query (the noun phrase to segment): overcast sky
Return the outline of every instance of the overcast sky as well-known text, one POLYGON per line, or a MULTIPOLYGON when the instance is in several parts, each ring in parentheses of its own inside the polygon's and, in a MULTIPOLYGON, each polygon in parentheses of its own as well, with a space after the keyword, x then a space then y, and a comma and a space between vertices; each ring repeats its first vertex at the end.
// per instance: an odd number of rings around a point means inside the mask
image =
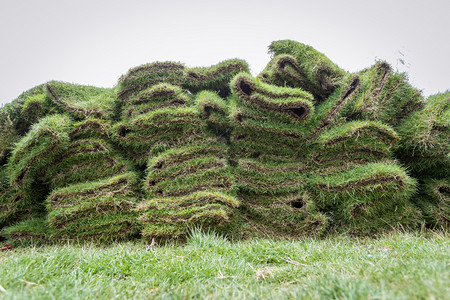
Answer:
POLYGON ((274 40, 291 39, 311 45, 323 53, 345 70, 353 72, 372 65, 377 59, 386 59, 395 68, 409 73, 411 83, 428 95, 450 89, 450 4, 449 0, 408 1, 384 0, 369 1, 359 0, 295 1, 271 0, 247 1, 243 0, 201 1, 155 1, 37 0, 0 0, 0 103, 10 102, 22 92, 47 81, 54 80, 105 87, 113 87, 120 76, 132 67, 149 62, 170 60, 183 62, 188 66, 208 66, 229 58, 239 58, 247 60, 255 77, 263 69, 269 60, 266 47, 274 40))

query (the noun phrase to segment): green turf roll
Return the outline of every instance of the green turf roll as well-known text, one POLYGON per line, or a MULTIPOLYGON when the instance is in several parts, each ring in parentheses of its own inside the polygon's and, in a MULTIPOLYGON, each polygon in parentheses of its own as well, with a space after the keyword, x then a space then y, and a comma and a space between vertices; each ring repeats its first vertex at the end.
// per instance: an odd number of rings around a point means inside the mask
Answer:
POLYGON ((60 115, 53 115, 42 119, 39 123, 34 124, 26 136, 21 139, 17 144, 9 160, 7 168, 12 186, 18 188, 24 192, 26 196, 33 198, 36 193, 34 183, 38 181, 44 176, 48 166, 57 156, 62 154, 69 144, 69 133, 71 122, 67 117, 60 115))
POLYGON ((33 215, 33 210, 31 206, 25 202, 23 193, 17 189, 11 188, 13 187, 8 187, 1 191, 0 192, 0 230, 4 227, 15 223, 21 220, 26 219, 33 215))
POLYGON ((404 198, 409 199, 416 189, 416 180, 410 177, 402 167, 395 163, 380 163, 371 163, 328 175, 311 174, 307 179, 308 188, 311 192, 314 198, 325 207, 347 201, 351 201, 352 203, 376 201, 380 200, 391 201, 404 198))
POLYGON ((235 197, 215 191, 201 191, 182 196, 176 197, 151 198, 143 201, 137 206, 136 211, 140 213, 139 221, 144 224, 144 228, 142 232, 144 238, 150 239, 154 238, 159 240, 176 239, 180 239, 185 238, 191 228, 196 227, 202 227, 202 229, 213 228, 216 230, 225 229, 232 223, 240 203, 235 197))
POLYGON ((139 232, 134 221, 136 216, 131 212, 137 202, 137 176, 132 172, 128 172, 118 175, 95 181, 88 181, 78 184, 74 184, 58 189, 53 190, 46 200, 47 208, 49 212, 47 217, 50 227, 57 230, 57 235, 61 238, 83 238, 94 237, 101 240, 120 239, 126 239, 139 232), (109 225, 110 230, 107 229, 109 225))
POLYGON ((68 146, 67 150, 54 160, 47 170, 46 179, 48 179, 51 188, 56 188, 76 183, 104 178, 124 172, 130 169, 128 163, 109 145, 100 139, 89 138, 91 139, 82 139, 71 142, 68 146))
POLYGON ((58 108, 60 112, 67 113, 73 117, 79 119, 85 119, 89 117, 94 117, 104 119, 110 119, 115 115, 116 103, 116 93, 114 89, 101 88, 90 86, 78 85, 61 82, 53 81, 46 84, 46 90, 48 96, 58 108))
POLYGON ((24 220, 12 226, 6 228, 4 231, 5 236, 8 238, 9 242, 13 243, 17 245, 42 244, 47 244, 52 242, 53 230, 49 228, 47 221, 44 217, 39 218, 33 218, 28 220, 24 220))
POLYGON ((302 122, 309 119, 309 118, 313 112, 313 98, 310 94, 300 89, 289 88, 285 87, 279 87, 267 84, 255 79, 250 75, 246 73, 241 73, 234 77, 230 84, 233 92, 244 106, 254 107, 264 112, 270 112, 278 114, 280 116, 286 116, 285 120, 290 120, 290 122, 302 122))
POLYGON ((354 96, 349 107, 344 113, 349 119, 370 120, 377 120, 393 126, 397 125, 400 121, 411 113, 422 108, 424 103, 423 97, 420 91, 415 88, 408 83, 406 74, 394 72, 389 64, 383 61, 379 61, 373 66, 357 73, 361 81, 361 88, 354 96))
POLYGON ((180 107, 187 106, 190 101, 190 96, 179 87, 166 83, 159 83, 161 84, 156 84, 132 96, 124 101, 123 106, 122 118, 129 119, 161 108, 172 107, 180 107))
POLYGON ((116 124, 113 128, 113 138, 128 154, 136 162, 142 164, 146 162, 150 153, 156 154, 171 147, 194 141, 203 139, 206 126, 206 122, 201 118, 200 114, 196 108, 188 107, 182 107, 180 108, 166 108, 158 109, 143 115, 140 115, 130 120, 125 120, 116 124))
POLYGON ((356 234, 371 234, 388 230, 402 226, 412 228, 418 226, 421 218, 420 212, 408 201, 416 190, 416 180, 410 177, 401 166, 394 162, 377 162, 356 166, 349 166, 344 170, 323 175, 313 172, 307 179, 307 187, 320 209, 333 215, 332 223, 338 227, 338 231, 348 232, 356 234))
POLYGON ((409 166, 415 176, 422 179, 430 178, 439 178, 448 177, 448 171, 450 168, 450 91, 434 95, 427 98, 424 108, 412 114, 403 120, 398 127, 399 134, 402 138, 399 149, 396 153, 403 163, 409 166))
POLYGON ((229 101, 225 100, 219 96, 216 92, 210 91, 200 91, 196 96, 195 100, 195 104, 197 108, 201 113, 202 117, 205 119, 212 129, 220 135, 224 135, 228 136, 233 128, 231 121, 229 117, 230 113, 230 106, 229 101))
POLYGON ((274 58, 259 77, 270 83, 283 86, 287 85, 295 87, 301 88, 313 94, 316 99, 320 102, 331 94, 340 84, 342 79, 346 72, 333 63, 323 54, 316 50, 312 47, 292 40, 281 40, 272 42, 269 47, 269 51, 274 57, 274 58))
POLYGON ((209 67, 195 68, 186 68, 184 71, 184 76, 183 87, 193 93, 196 93, 205 90, 214 91, 223 98, 225 98, 230 94, 229 82, 235 75, 241 72, 245 72, 249 73, 249 69, 248 65, 245 61, 238 59, 229 59, 209 67))
POLYGON ((369 121, 352 121, 339 126, 335 126, 326 131, 318 137, 310 147, 308 159, 313 165, 321 169, 317 172, 321 172, 326 169, 333 166, 342 167, 349 163, 357 164, 363 164, 369 162, 375 162, 380 160, 392 158, 392 150, 399 140, 397 133, 390 127, 379 122, 369 121))
POLYGON ((112 125, 111 121, 93 118, 88 118, 88 119, 73 123, 72 127, 69 133, 69 136, 72 141, 74 140, 94 138, 103 139, 110 142, 110 133, 112 125))
POLYGON ((165 62, 156 62, 143 65, 130 69, 127 74, 123 75, 119 80, 119 86, 118 97, 123 101, 136 94, 158 83, 166 83, 179 86, 183 83, 184 65, 180 63, 167 61, 165 62))

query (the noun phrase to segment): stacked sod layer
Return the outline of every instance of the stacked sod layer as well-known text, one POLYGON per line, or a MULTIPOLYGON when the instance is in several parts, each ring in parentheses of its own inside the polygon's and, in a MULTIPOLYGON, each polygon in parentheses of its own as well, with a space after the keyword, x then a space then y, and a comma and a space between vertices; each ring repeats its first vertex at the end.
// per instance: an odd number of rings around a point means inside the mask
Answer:
POLYGON ((180 87, 165 83, 161 83, 152 86, 131 96, 123 101, 122 112, 122 119, 132 119, 137 116, 162 108, 174 107, 181 107, 185 106, 190 102, 190 98, 188 94, 183 91, 180 87))
POLYGON ((330 61, 327 57, 310 46, 290 40, 273 41, 269 47, 269 51, 274 57, 263 72, 259 76, 260 79, 268 83, 275 84, 281 86, 289 86, 303 89, 314 95, 315 99, 319 102, 325 99, 341 84, 341 79, 345 76, 346 72, 330 61))
POLYGON ((377 162, 349 168, 336 173, 322 174, 312 173, 307 181, 308 189, 321 209, 332 214, 333 225, 340 231, 356 234, 371 234, 395 228, 400 225, 410 228, 416 227, 421 217, 420 212, 408 201, 415 190, 416 181, 407 174, 398 164, 391 162, 377 162))
POLYGON ((392 150, 399 140, 397 133, 390 127, 379 122, 369 121, 351 121, 338 126, 334 126, 319 136, 308 148, 308 161, 310 165, 314 167, 316 173, 322 173, 335 172, 352 166, 356 166, 372 162, 376 162, 384 160, 392 159, 392 150))
POLYGON ((235 196, 235 182, 228 160, 228 148, 224 140, 204 132, 202 137, 191 139, 189 143, 183 142, 155 156, 151 156, 147 163, 147 174, 144 181, 144 189, 148 198, 138 206, 138 210, 141 214, 140 221, 144 223, 143 236, 147 238, 166 239, 171 237, 175 239, 184 238, 191 227, 198 226, 204 228, 213 227, 218 230, 228 230, 235 217, 239 203, 235 196))
POLYGON ((108 122, 94 119, 90 119, 73 124, 69 134, 71 139, 65 151, 58 157, 53 160, 47 171, 46 178, 52 190, 46 200, 48 212, 48 221, 50 228, 54 229, 54 238, 72 239, 83 238, 102 239, 109 240, 126 239, 138 232, 132 209, 137 201, 136 195, 137 181, 136 175, 131 171, 131 167, 111 145, 106 134, 110 126, 108 122))
POLYGON ((416 183, 397 162, 393 160, 392 150, 400 139, 392 128, 379 122, 367 121, 351 121, 339 126, 334 126, 320 135, 309 148, 308 162, 313 170, 308 178, 308 189, 316 201, 319 208, 331 215, 332 223, 340 231, 348 231, 355 234, 364 234, 391 229, 399 225, 415 227, 420 219, 420 214, 408 200, 415 190, 416 183))
POLYGON ((197 93, 206 90, 214 91, 223 98, 226 98, 230 92, 229 83, 234 76, 241 72, 245 72, 249 73, 249 69, 248 65, 245 61, 237 59, 230 59, 209 67, 195 68, 185 68, 184 75, 183 87, 193 93, 197 93))
POLYGON ((164 83, 179 86, 183 83, 184 65, 176 62, 156 62, 154 63, 142 65, 129 70, 127 74, 122 76, 119 80, 118 92, 118 96, 121 101, 127 100, 130 96, 135 95, 144 90, 158 83, 164 83))
POLYGON ((82 120, 91 117, 106 119, 110 119, 114 117, 117 112, 115 110, 116 102, 115 89, 100 88, 89 86, 77 85, 61 82, 52 81, 46 84, 46 89, 47 95, 56 107, 56 110, 62 113, 67 114, 76 119, 82 120))
POLYGON ((302 124, 310 118, 314 108, 311 95, 299 89, 278 87, 264 83, 242 72, 236 76, 231 83, 231 87, 233 94, 230 98, 230 114, 233 127, 230 138, 232 150, 236 159, 234 170, 238 187, 238 194, 243 203, 243 209, 255 226, 277 228, 275 230, 299 236, 320 232, 325 228, 326 218, 316 211, 314 203, 307 194, 304 188, 305 180, 302 176, 307 173, 302 150, 305 134, 302 124))
POLYGON ((358 92, 354 95, 350 105, 343 113, 347 118, 363 120, 377 120, 395 127, 401 120, 413 112, 422 109, 424 102, 423 97, 420 91, 413 87, 408 83, 406 74, 394 72, 388 63, 382 61, 369 68, 355 74, 360 78, 361 83, 361 87, 358 92))
POLYGON ((434 95, 427 98, 424 108, 408 116, 398 127, 398 132, 403 138, 397 153, 401 160, 410 167, 414 175, 419 179, 438 178, 448 177, 448 173, 450 169, 450 90, 449 92, 434 95))
POLYGON ((127 153, 136 163, 143 165, 147 162, 149 155, 155 155, 178 145, 194 143, 202 140, 206 127, 206 123, 201 119, 197 110, 193 107, 181 106, 183 107, 169 107, 153 110, 145 114, 139 115, 129 120, 125 120, 116 124, 113 128, 113 138, 127 153))
MULTIPOLYGON (((169 238, 180 239, 185 237, 190 227, 199 226, 206 228, 213 227, 218 230, 228 230, 233 222, 237 212, 235 208, 239 206, 239 202, 235 197, 235 187, 234 178, 228 161, 229 149, 224 139, 216 136, 206 130, 206 122, 201 119, 200 112, 193 108, 188 108, 191 113, 190 118, 195 118, 203 132, 195 132, 193 137, 173 139, 171 135, 167 141, 161 140, 161 144, 171 147, 154 155, 150 155, 147 164, 146 176, 144 180, 144 188, 147 198, 137 208, 141 215, 140 220, 144 225, 143 236, 147 238, 165 239, 169 238)), ((155 134, 159 136, 158 128, 165 135, 166 127, 155 127, 155 134)), ((177 116, 167 121, 173 124, 179 120, 177 116)), ((192 134, 187 130, 184 134, 192 134)))
POLYGON ((35 106, 41 106, 28 103, 28 98, 45 98, 45 85, 40 85, 21 94, 18 98, 11 102, 0 108, 0 164, 2 165, 6 163, 8 157, 14 148, 15 143, 19 141, 22 136, 26 134, 35 120, 45 115, 40 113, 42 109, 34 109, 35 106), (33 112, 39 111, 39 114, 33 114, 33 112))

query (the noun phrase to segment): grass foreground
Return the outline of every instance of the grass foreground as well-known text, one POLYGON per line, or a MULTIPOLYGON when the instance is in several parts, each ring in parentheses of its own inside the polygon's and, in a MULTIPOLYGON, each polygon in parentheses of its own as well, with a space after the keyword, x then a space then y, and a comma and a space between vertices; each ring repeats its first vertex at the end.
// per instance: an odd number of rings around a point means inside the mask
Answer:
POLYGON ((396 232, 377 238, 352 238, 345 236, 337 236, 325 239, 307 239, 303 241, 259 239, 237 242, 230 242, 216 234, 193 232, 187 243, 181 246, 171 245, 146 245, 140 242, 121 243, 105 247, 86 243, 43 246, 19 247, 0 252, 0 299, 134 299, 149 298, 178 299, 182 298, 259 299, 447 299, 450 294, 450 253, 448 232, 426 232, 417 233, 396 232))

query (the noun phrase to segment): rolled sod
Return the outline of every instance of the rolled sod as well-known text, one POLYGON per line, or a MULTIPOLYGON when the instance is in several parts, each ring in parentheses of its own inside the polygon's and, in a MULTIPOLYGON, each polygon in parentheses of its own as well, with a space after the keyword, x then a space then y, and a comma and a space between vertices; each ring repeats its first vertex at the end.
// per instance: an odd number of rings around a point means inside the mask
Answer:
POLYGON ((184 92, 184 90, 177 86, 166 83, 159 83, 161 84, 156 84, 130 97, 123 102, 123 107, 122 118, 127 119, 132 119, 132 118, 161 108, 172 107, 181 107, 185 106, 190 102, 190 98, 188 94, 184 92))
POLYGON ((421 179, 432 178, 439 178, 448 177, 448 171, 450 168, 450 91, 434 95, 427 98, 424 108, 412 114, 403 120, 398 127, 398 133, 402 138, 399 149, 396 153, 403 163, 410 167, 414 175, 421 179))
POLYGON ((34 124, 26 136, 21 139, 17 144, 8 162, 7 169, 8 174, 12 186, 19 189, 24 192, 25 197, 31 200, 35 200, 37 193, 34 183, 38 182, 41 178, 45 177, 48 165, 57 157, 63 153, 69 144, 69 132, 71 123, 70 119, 62 115, 54 115, 43 118, 39 123, 34 124))
POLYGON ((0 193, 0 232, 2 228, 28 218, 32 216, 33 210, 31 206, 25 201, 24 196, 22 192, 16 189, 10 187, 3 189, 0 193))
POLYGON ((408 201, 416 190, 416 180, 410 177, 403 168, 394 162, 376 162, 358 166, 349 166, 346 170, 342 170, 323 175, 315 173, 311 173, 307 180, 307 189, 315 200, 318 207, 323 211, 333 215, 332 223, 341 231, 359 234, 370 234, 390 230, 399 226, 414 228, 418 227, 421 217, 420 212, 408 201))
POLYGON ((227 145, 214 136, 199 143, 193 143, 189 145, 176 147, 161 153, 157 156, 150 158, 147 164, 147 175, 144 182, 145 189, 149 196, 178 196, 197 191, 210 190, 229 192, 233 193, 234 181, 228 161, 228 149, 227 145))
POLYGON ((365 165, 350 168, 346 170, 336 173, 332 173, 327 175, 311 174, 307 180, 308 189, 316 200, 324 207, 331 206, 342 202, 349 201, 353 203, 368 203, 379 200, 394 201, 397 199, 409 199, 416 189, 416 180, 410 177, 402 167, 395 163, 369 163, 365 165))
POLYGON ((4 229, 4 233, 8 240, 8 241, 17 245, 42 244, 47 244, 52 242, 52 237, 54 232, 48 225, 47 220, 43 217, 39 218, 33 218, 26 220, 24 220, 14 225, 8 227, 4 229))
POLYGON ((320 172, 333 166, 342 167, 349 163, 354 163, 364 164, 370 162, 375 162, 385 159, 393 159, 392 151, 400 139, 396 132, 390 127, 379 122, 369 121, 352 121, 339 126, 335 126, 326 131, 318 137, 310 147, 309 152, 308 161, 318 168, 321 168, 320 172))
POLYGON ((228 100, 225 100, 221 97, 215 92, 211 91, 202 91, 196 94, 195 100, 195 104, 197 108, 200 112, 202 116, 207 122, 211 129, 221 135, 229 135, 233 128, 230 117, 230 105, 228 100))
POLYGON ((229 227, 233 222, 237 212, 236 208, 241 204, 235 197, 216 191, 200 191, 177 197, 150 198, 141 202, 135 210, 140 213, 139 221, 143 223, 144 228, 142 232, 143 237, 149 239, 155 238, 159 240, 178 239, 183 239, 193 227, 204 229, 213 228, 217 230, 232 230, 233 226, 229 227))
POLYGON ((158 83, 166 83, 179 86, 183 83, 184 73, 184 65, 180 63, 166 61, 168 62, 156 62, 139 66, 131 69, 119 79, 118 92, 118 97, 123 101, 136 94, 158 83))
POLYGON ((132 172, 127 172, 119 175, 93 181, 89 181, 77 184, 73 184, 62 188, 53 190, 46 200, 47 208, 49 212, 47 217, 49 226, 55 230, 57 236, 62 239, 87 238, 93 238, 104 241, 119 239, 122 240, 127 239, 139 232, 139 229, 136 224, 136 216, 132 211, 137 201, 136 195, 137 185, 137 176, 132 172))
POLYGON ((209 67, 193 68, 186 68, 184 71, 184 76, 183 87, 193 93, 197 93, 201 91, 208 90, 216 92, 220 97, 225 98, 229 95, 230 92, 229 83, 234 76, 241 72, 250 72, 248 64, 244 61, 239 59, 230 59, 209 67))
POLYGON ((242 202, 242 209, 244 213, 255 226, 262 222, 266 225, 262 227, 270 227, 286 234, 299 237, 304 236, 308 236, 314 233, 319 234, 326 227, 327 221, 325 216, 322 216, 318 210, 316 210, 314 200, 309 197, 305 191, 305 180, 303 176, 307 171, 305 164, 300 162, 271 162, 267 161, 263 162, 255 159, 240 159, 234 169, 238 191, 238 195, 242 202))
POLYGON ((406 74, 393 71, 391 66, 387 62, 381 61, 372 66, 355 74, 361 79, 361 87, 351 100, 351 104, 344 113, 349 119, 370 120, 377 120, 395 127, 401 120, 413 112, 422 108, 424 104, 424 100, 421 92, 408 83, 406 74))
POLYGON ((129 156, 136 162, 141 164, 145 164, 148 158, 149 154, 155 155, 176 145, 180 145, 194 141, 203 139, 206 127, 206 123, 201 117, 197 109, 192 107, 178 107, 176 108, 162 108, 136 117, 130 120, 125 120, 114 125, 113 130, 113 140, 123 148, 129 156))
POLYGON ((275 57, 258 77, 269 83, 284 86, 286 85, 303 89, 312 93, 319 103, 326 98, 341 84, 341 80, 344 76, 347 73, 336 65, 323 54, 316 50, 312 47, 292 40, 282 40, 272 42, 269 47, 269 52, 275 57))
POLYGON ((93 117, 105 119, 110 119, 115 115, 116 103, 116 92, 114 89, 100 88, 89 86, 71 84, 62 82, 53 81, 46 84, 46 89, 48 97, 51 99, 61 113, 66 113, 77 119, 85 119, 89 117, 93 117))
POLYGON ((90 119, 74 123, 69 133, 71 140, 68 144, 65 150, 48 165, 44 179, 48 182, 50 188, 53 189, 78 183, 104 178, 126 172, 131 169, 130 163, 124 159, 111 143, 108 135, 108 131, 111 127, 110 123, 106 121, 97 119, 90 119))

